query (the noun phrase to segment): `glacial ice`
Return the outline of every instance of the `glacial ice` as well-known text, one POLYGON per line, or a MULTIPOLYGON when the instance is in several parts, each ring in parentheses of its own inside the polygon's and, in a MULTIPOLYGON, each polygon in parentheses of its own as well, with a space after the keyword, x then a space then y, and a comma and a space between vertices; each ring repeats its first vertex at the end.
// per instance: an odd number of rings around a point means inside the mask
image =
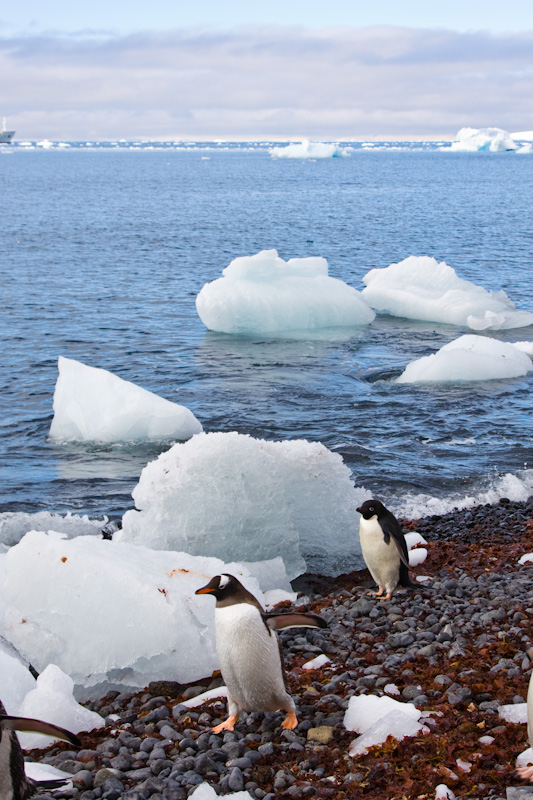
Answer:
POLYGON ((35 513, 17 512, 0 512, 0 543, 9 546, 16 544, 29 530, 38 530, 45 531, 52 530, 65 533, 70 539, 82 535, 93 535, 101 533, 108 521, 105 516, 102 520, 90 519, 86 515, 82 516, 70 513, 63 515, 45 511, 35 513))
POLYGON ((533 369, 533 364, 530 357, 510 343, 468 333, 448 343, 435 353, 421 358, 409 363, 404 371, 397 379, 397 383, 438 382, 464 382, 514 378, 524 376, 533 369))
POLYGON ((312 159, 318 159, 347 156, 349 154, 347 148, 342 148, 337 144, 314 142, 305 139, 300 143, 294 143, 281 147, 274 147, 270 149, 271 158, 312 159))
POLYGON ((502 152, 516 150, 518 146, 513 140, 510 133, 500 128, 495 127, 483 128, 478 129, 469 127, 466 127, 459 130, 454 141, 451 145, 451 151, 460 151, 475 152, 479 151, 492 152, 502 152))
POLYGON ((73 441, 92 441, 100 443, 171 439, 186 440, 202 430, 201 424, 188 408, 169 401, 143 388, 122 379, 106 370, 88 366, 69 358, 59 357, 58 366, 59 372, 54 395, 54 416, 50 430, 50 439, 58 442, 73 441))
POLYGON ((374 310, 397 317, 430 321, 467 327, 476 330, 495 330, 522 327, 533 324, 533 313, 516 309, 514 304, 503 291, 489 292, 482 287, 458 277, 454 269, 444 262, 437 262, 435 258, 410 256, 402 261, 381 269, 372 269, 362 278, 367 287, 361 292, 363 297, 374 310))
MULTIPOLYGON (((100 728, 105 725, 105 720, 98 714, 78 704, 73 695, 74 684, 71 678, 67 675, 55 664, 49 664, 37 679, 35 687, 27 693, 19 709, 18 714, 24 717, 38 719, 55 724, 74 733, 100 728)), ((18 733, 19 740, 23 749, 45 748, 55 739, 35 733, 18 733)))
POLYGON ((146 466, 133 493, 136 509, 128 510, 123 517, 123 528, 114 535, 116 540, 158 549, 181 550, 195 555, 216 556, 225 560, 263 561, 282 556, 290 580, 309 569, 329 576, 363 566, 357 532, 357 505, 370 496, 369 491, 354 488, 349 471, 340 455, 330 452, 324 445, 303 440, 273 442, 260 440, 235 432, 200 433, 188 442, 175 445, 146 466))
POLYGON ((225 572, 236 575, 262 601, 258 584, 245 567, 213 558, 195 557, 184 553, 155 550, 122 542, 111 542, 91 535, 68 540, 61 533, 30 531, 0 559, 0 594, 3 611, 0 633, 20 654, 21 658, 41 672, 50 664, 55 664, 71 677, 86 697, 95 693, 89 687, 118 686, 145 687, 151 680, 166 679, 187 683, 210 675, 218 667, 214 639, 214 602, 193 593, 213 576, 225 572))
POLYGON ((268 250, 249 257, 241 257, 234 260, 222 271, 223 277, 204 285, 196 299, 197 311, 204 325, 211 330, 235 334, 250 334, 358 326, 370 324, 375 315, 359 292, 342 281, 329 276, 327 261, 322 257, 293 258, 286 262, 279 257, 276 250, 268 250))

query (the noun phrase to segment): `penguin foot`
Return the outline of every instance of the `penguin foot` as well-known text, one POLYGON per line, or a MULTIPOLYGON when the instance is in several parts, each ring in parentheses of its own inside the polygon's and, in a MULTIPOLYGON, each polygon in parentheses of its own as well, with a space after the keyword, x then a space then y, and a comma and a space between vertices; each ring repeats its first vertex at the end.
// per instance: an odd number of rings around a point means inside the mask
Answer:
POLYGON ((380 586, 378 591, 370 591, 368 592, 368 596, 382 597, 380 596, 382 596, 385 589, 381 587, 380 586))
POLYGON ((233 731, 234 729, 234 725, 237 721, 238 717, 234 715, 230 715, 228 718, 218 725, 211 729, 214 734, 217 734, 224 730, 233 731))
POLYGON ((388 592, 387 594, 383 595, 379 595, 379 599, 382 600, 387 600, 391 599, 392 595, 392 592, 388 592))
POLYGON ((282 724, 282 728, 289 730, 294 729, 298 723, 297 718, 295 713, 291 711, 292 712, 288 712, 282 724))
POLYGON ((521 767, 516 769, 517 776, 524 780, 532 781, 533 777, 533 766, 529 766, 525 767, 521 767))

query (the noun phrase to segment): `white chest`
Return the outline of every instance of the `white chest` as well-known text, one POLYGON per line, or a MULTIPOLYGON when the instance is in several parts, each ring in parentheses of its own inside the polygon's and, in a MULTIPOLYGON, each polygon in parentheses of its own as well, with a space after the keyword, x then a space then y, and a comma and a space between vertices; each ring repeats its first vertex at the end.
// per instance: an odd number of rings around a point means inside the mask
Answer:
POLYGON ((399 573, 400 559, 397 547, 391 536, 388 543, 385 542, 382 529, 377 520, 377 515, 367 520, 361 517, 360 524, 360 538, 362 553, 368 568, 375 581, 381 586, 390 583, 390 581, 397 582, 399 573))

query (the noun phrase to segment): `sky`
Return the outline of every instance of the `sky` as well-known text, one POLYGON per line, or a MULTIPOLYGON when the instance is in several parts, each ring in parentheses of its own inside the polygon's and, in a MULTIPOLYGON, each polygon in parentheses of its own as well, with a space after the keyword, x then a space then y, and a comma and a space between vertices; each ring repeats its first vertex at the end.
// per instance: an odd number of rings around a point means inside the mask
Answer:
POLYGON ((222 139, 313 140, 453 139, 459 128, 497 126, 510 131, 533 130, 533 2, 518 0, 512 3, 468 0, 433 3, 423 0, 324 1, 272 0, 264 4, 226 0, 199 0, 195 3, 178 0, 153 0, 143 4, 122 0, 94 0, 80 5, 69 0, 27 0, 23 3, 4 3, 0 9, 0 113, 20 140, 82 141, 124 139, 147 140, 222 139))

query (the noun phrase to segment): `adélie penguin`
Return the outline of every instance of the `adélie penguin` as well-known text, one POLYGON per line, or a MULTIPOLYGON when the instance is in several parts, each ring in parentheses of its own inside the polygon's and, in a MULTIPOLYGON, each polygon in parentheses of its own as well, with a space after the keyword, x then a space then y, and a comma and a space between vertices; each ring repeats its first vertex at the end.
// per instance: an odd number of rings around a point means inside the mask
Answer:
POLYGON ((81 747, 81 742, 78 737, 66 730, 55 725, 38 720, 7 715, 5 708, 0 700, 0 800, 24 800, 31 797, 40 789, 50 790, 65 785, 65 780, 32 781, 25 774, 23 753, 15 731, 36 732, 69 742, 77 747, 81 747))
POLYGON ((408 572, 409 566, 408 551, 404 534, 396 518, 379 500, 373 499, 364 502, 357 510, 361 515, 359 532, 363 557, 372 577, 378 586, 378 592, 369 592, 382 599, 389 599, 398 585, 405 587, 412 586, 408 572))
MULTIPOLYGON (((533 673, 532 671, 530 678, 527 697, 527 730, 530 747, 533 748, 533 673)), ((532 764, 527 766, 519 767, 516 771, 518 776, 524 780, 533 781, 533 768, 532 764)), ((526 652, 531 662, 533 662, 533 647, 529 647, 526 652)))
POLYGON ((287 689, 282 655, 276 631, 290 627, 327 627, 325 622, 319 616, 295 612, 279 613, 266 613, 256 598, 231 574, 216 575, 207 585, 197 590, 195 594, 211 594, 216 598, 215 621, 216 647, 222 674, 228 693, 228 718, 212 729, 214 733, 232 730, 241 712, 275 711, 282 710, 287 713, 282 725, 286 729, 293 729, 297 724, 295 704, 287 689))

